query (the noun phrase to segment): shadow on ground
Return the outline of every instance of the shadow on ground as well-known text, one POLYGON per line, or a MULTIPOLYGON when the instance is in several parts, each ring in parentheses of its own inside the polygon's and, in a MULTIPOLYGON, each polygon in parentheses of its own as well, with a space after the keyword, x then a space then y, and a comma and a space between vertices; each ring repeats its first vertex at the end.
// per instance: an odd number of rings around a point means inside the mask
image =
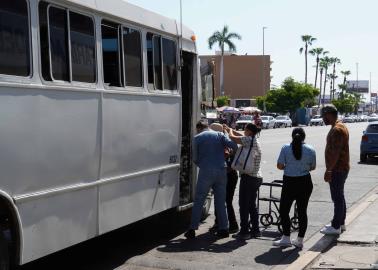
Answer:
POLYGON ((174 211, 168 211, 163 213, 125 227, 61 251, 25 265, 19 268, 20 270, 69 269, 112 270, 124 264, 129 259, 135 256, 143 254, 165 243, 169 239, 175 238, 186 230, 189 223, 190 212, 178 213, 174 211))

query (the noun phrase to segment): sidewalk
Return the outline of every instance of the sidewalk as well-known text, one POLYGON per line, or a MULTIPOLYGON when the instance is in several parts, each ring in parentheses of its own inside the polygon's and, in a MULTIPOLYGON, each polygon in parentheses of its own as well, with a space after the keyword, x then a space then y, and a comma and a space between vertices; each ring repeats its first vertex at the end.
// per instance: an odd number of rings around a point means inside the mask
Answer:
POLYGON ((347 226, 347 231, 342 234, 336 241, 333 246, 324 253, 320 255, 318 259, 307 269, 378 269, 378 247, 377 243, 378 239, 378 196, 376 192, 365 202, 371 204, 347 226))

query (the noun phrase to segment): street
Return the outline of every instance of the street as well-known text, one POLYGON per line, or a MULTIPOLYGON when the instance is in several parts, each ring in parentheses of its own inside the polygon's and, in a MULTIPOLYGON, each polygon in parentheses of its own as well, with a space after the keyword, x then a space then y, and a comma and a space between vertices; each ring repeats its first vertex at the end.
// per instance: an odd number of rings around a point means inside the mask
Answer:
MULTIPOLYGON (((154 217, 68 249, 20 267, 21 270, 42 269, 92 269, 96 270, 125 269, 183 269, 238 269, 269 269, 281 263, 288 255, 299 251, 292 249, 283 250, 272 247, 272 241, 279 236, 277 228, 273 226, 263 231, 263 237, 242 242, 236 240, 231 237, 218 240, 207 231, 209 227, 213 225, 213 208, 211 214, 201 227, 197 234, 197 239, 188 241, 181 235, 186 229, 188 221, 188 213, 175 214, 170 212, 158 217, 154 217)), ((323 181, 324 165, 324 152, 326 136, 330 127, 305 127, 306 135, 306 142, 314 146, 317 153, 317 168, 312 174, 314 188, 308 208, 309 224, 306 240, 320 230, 322 226, 330 221, 333 211, 333 207, 330 197, 328 184, 323 181)), ((350 132, 350 145, 351 169, 345 188, 348 208, 377 185, 378 163, 375 159, 366 164, 359 164, 359 145, 363 129, 367 126, 367 123, 347 124, 350 132)), ((291 128, 263 130, 260 137, 263 152, 262 170, 265 183, 282 177, 282 172, 276 169, 276 161, 282 145, 291 141, 291 128)), ((234 200, 235 209, 238 210, 237 190, 234 200)), ((266 206, 261 205, 263 211, 266 206)))

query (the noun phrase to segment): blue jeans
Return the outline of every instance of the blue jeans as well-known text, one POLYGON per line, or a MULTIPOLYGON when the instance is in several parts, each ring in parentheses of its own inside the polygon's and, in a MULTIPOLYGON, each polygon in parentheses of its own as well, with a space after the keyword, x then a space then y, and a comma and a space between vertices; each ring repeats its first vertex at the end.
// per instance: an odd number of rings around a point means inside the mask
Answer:
POLYGON ((332 179, 330 183, 330 187, 331 197, 334 204, 334 214, 332 222, 332 226, 336 229, 339 229, 341 225, 345 225, 346 213, 346 205, 344 193, 344 188, 345 182, 348 176, 348 172, 333 172, 332 175, 332 179))
POLYGON ((195 197, 194 203, 192 211, 190 230, 191 229, 197 230, 201 219, 202 211, 204 203, 211 188, 213 189, 214 193, 214 197, 216 213, 218 224, 219 230, 228 230, 228 221, 225 203, 226 199, 226 187, 227 183, 226 168, 222 168, 218 169, 200 169, 199 171, 195 197))

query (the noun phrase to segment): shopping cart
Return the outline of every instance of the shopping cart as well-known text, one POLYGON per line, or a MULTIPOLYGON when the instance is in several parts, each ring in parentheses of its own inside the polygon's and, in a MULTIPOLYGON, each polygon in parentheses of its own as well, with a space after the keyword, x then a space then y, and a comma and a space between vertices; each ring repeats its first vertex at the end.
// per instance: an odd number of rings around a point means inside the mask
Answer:
MULTIPOLYGON (((283 232, 279 212, 280 197, 276 194, 279 193, 280 195, 283 184, 283 180, 275 180, 271 182, 263 182, 258 192, 258 198, 257 207, 260 211, 260 207, 261 202, 268 203, 268 212, 262 213, 259 211, 260 223, 266 228, 274 224, 282 234, 283 232), (269 192, 267 196, 261 195, 261 189, 265 187, 269 188, 269 192)), ((295 202, 294 207, 294 213, 290 220, 291 222, 291 228, 294 232, 299 229, 298 215, 297 206, 295 202)))

